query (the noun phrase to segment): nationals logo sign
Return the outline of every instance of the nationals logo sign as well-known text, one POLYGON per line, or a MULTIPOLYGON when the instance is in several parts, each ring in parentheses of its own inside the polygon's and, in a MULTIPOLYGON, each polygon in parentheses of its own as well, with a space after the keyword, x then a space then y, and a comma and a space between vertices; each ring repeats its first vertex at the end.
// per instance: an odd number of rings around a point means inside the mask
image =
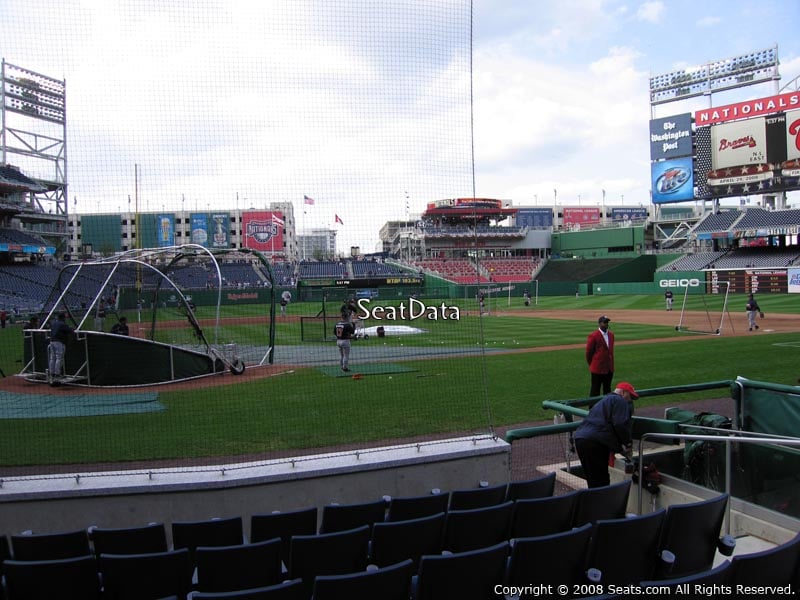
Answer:
POLYGON ((243 246, 252 249, 268 252, 278 252, 283 250, 283 233, 284 221, 281 213, 270 211, 247 211, 242 214, 243 230, 243 246))

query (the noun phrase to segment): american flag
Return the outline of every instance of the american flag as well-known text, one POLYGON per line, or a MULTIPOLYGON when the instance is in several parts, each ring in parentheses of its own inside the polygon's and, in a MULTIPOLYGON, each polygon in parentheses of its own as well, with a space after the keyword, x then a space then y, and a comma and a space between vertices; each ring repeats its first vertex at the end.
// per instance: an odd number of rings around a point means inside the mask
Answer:
POLYGON ((715 195, 720 197, 727 196, 758 194, 774 189, 776 185, 780 183, 780 177, 775 177, 775 165, 763 163, 762 164, 744 165, 709 171, 707 180, 708 186, 715 195))
POLYGON ((315 203, 314 199, 306 195, 304 195, 304 204, 309 205, 314 205, 315 203))
POLYGON ((342 224, 343 226, 343 222, 341 218, 337 215, 335 215, 335 223, 342 224))

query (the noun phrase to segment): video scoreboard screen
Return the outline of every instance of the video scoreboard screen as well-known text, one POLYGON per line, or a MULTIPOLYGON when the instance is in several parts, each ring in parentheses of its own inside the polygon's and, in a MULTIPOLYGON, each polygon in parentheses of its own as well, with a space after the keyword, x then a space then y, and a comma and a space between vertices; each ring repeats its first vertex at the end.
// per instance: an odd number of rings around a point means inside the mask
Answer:
POLYGON ((729 293, 733 294, 782 293, 788 293, 788 279, 787 270, 783 269, 772 270, 764 269, 753 270, 743 269, 736 270, 723 270, 707 272, 706 293, 718 293, 725 289, 720 290, 720 283, 725 282, 729 283, 729 293))

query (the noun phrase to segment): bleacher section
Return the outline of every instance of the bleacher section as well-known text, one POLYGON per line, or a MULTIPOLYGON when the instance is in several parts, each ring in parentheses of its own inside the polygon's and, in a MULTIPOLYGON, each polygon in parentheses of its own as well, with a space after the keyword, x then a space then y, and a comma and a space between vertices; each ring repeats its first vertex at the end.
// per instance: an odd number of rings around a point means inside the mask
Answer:
POLYGON ((759 207, 755 207, 744 210, 723 210, 716 213, 708 213, 694 228, 692 233, 697 234, 720 232, 728 232, 740 235, 735 237, 757 237, 782 233, 789 229, 796 230, 800 221, 800 209, 794 209, 770 211, 759 207))
POLYGON ((689 271, 702 270, 708 268, 726 252, 717 250, 716 252, 703 252, 692 254, 688 254, 679 258, 678 259, 659 268, 658 271, 689 271))
POLYGON ((478 273, 475 263, 469 260, 455 259, 425 259, 414 262, 415 266, 433 274, 457 283, 466 284, 485 283, 489 281, 488 277, 478 273))
POLYGON ((333 278, 343 278, 347 276, 347 268, 344 262, 301 261, 298 266, 298 275, 300 279, 333 278))
POLYGON ((789 227, 796 227, 800 221, 800 209, 794 209, 775 211, 768 211, 761 208, 751 208, 744 211, 742 218, 734 225, 734 231, 741 231, 789 227))
POLYGON ((657 269, 657 271, 695 271, 707 269, 771 268, 784 268, 800 262, 800 252, 797 248, 787 249, 780 249, 760 247, 752 248, 731 249, 711 252, 700 252, 683 256, 657 269))
POLYGON ((34 234, 11 228, 0 228, 0 243, 9 244, 27 245, 32 246, 47 246, 46 242, 41 238, 34 234))
POLYGON ((737 210, 728 210, 716 213, 710 213, 697 224, 694 229, 695 232, 708 232, 727 231, 742 215, 741 211, 737 210))
POLYGON ((21 265, 6 265, 0 269, 0 290, 2 290, 2 306, 7 310, 36 310, 43 305, 56 282, 59 272, 57 268, 43 266, 19 264, 21 265))
POLYGON ((537 259, 522 258, 492 258, 490 259, 483 259, 480 264, 483 271, 488 274, 492 281, 501 283, 508 282, 526 282, 531 281, 533 274, 537 267, 539 262, 537 259))
POLYGON ((375 276, 384 276, 401 275, 407 272, 394 265, 376 261, 360 260, 352 260, 352 273, 355 278, 367 278, 375 276))
POLYGON ((223 278, 223 286, 228 287, 244 288, 255 287, 264 287, 268 285, 268 279, 260 275, 255 265, 246 262, 244 263, 220 263, 220 271, 223 278))
POLYGON ((292 263, 285 261, 277 261, 272 263, 271 267, 276 284, 276 286, 290 286, 294 285, 295 279, 295 267, 292 263))

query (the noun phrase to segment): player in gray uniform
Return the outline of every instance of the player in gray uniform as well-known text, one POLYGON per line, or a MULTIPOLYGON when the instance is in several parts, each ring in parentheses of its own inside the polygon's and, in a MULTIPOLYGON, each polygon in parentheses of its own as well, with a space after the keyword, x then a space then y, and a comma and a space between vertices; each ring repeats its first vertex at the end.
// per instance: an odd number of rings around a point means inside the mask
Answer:
POLYGON ((340 356, 340 368, 345 372, 349 371, 349 361, 351 345, 351 339, 355 332, 355 326, 348 320, 343 319, 336 323, 334 329, 340 356))

